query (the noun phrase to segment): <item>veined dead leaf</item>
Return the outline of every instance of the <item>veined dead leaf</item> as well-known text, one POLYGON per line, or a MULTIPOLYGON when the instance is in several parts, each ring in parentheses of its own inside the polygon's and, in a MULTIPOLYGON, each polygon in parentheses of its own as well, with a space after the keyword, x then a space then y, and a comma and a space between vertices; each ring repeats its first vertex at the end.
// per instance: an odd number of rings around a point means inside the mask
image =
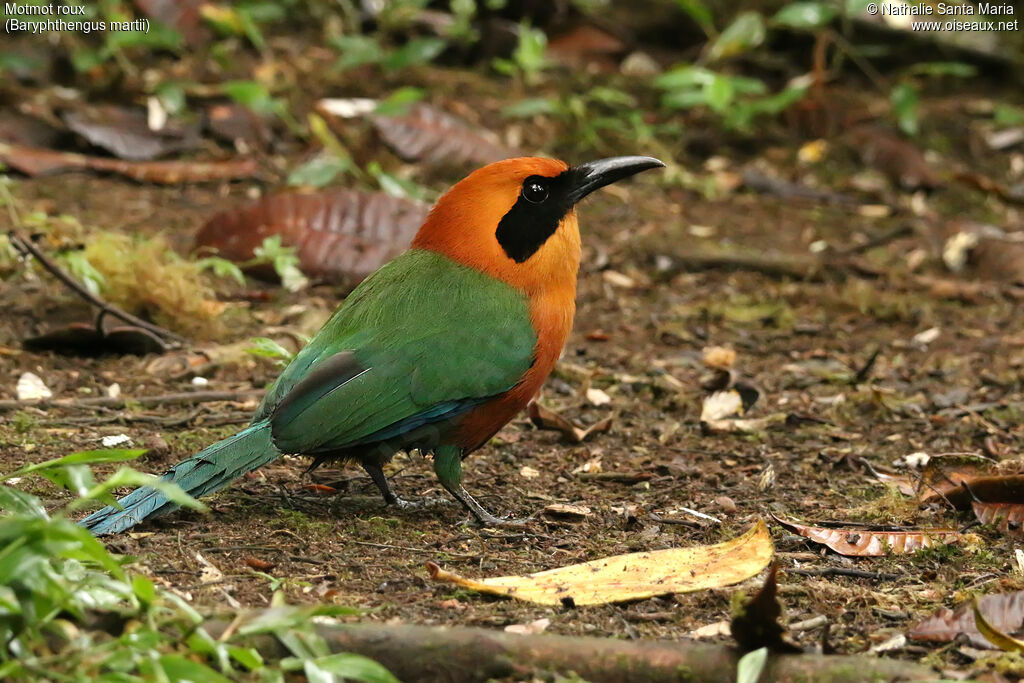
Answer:
POLYGON ((994 502, 972 501, 972 509, 979 522, 995 526, 998 530, 1014 535, 1022 535, 1024 523, 1024 502, 1018 503, 994 502))
POLYGON ((620 555, 523 576, 509 576, 479 580, 471 579, 443 570, 433 562, 426 564, 433 579, 452 583, 474 591, 514 598, 539 604, 580 606, 631 601, 672 593, 688 592, 734 584, 756 575, 770 563, 774 549, 766 524, 761 520, 740 537, 715 545, 671 549, 620 555))
POLYGON ((106 150, 118 158, 133 161, 145 161, 198 146, 198 126, 185 126, 169 125, 158 131, 151 129, 148 124, 146 111, 140 108, 128 108, 111 105, 74 109, 64 113, 63 118, 68 128, 95 146, 106 150))
MULTIPOLYGON (((392 258, 405 250, 430 210, 427 205, 378 193, 368 193, 345 189, 309 193, 291 192, 268 196, 245 206, 224 211, 213 216, 196 235, 196 246, 216 248, 220 256, 235 261, 243 262, 253 258, 255 248, 260 246, 267 237, 281 235, 283 244, 296 247, 303 274, 354 285, 392 258)), ((254 275, 273 277, 273 270, 268 267, 254 275)))
POLYGON ((976 622, 976 611, 980 611, 991 628, 1006 634, 1019 634, 1024 626, 1024 590, 1011 593, 986 595, 978 598, 976 608, 973 600, 964 602, 953 609, 941 608, 932 615, 914 625, 909 631, 907 635, 911 640, 927 642, 951 642, 962 634, 975 647, 990 649, 994 647, 983 635, 976 622))
POLYGON ((893 554, 906 554, 925 548, 955 543, 965 539, 965 534, 953 529, 906 530, 849 526, 845 527, 811 526, 781 519, 772 515, 778 523, 792 532, 828 547, 841 555, 863 557, 878 557, 893 554))
POLYGON ((372 124, 386 144, 407 161, 425 160, 442 163, 459 162, 477 164, 485 164, 517 156, 517 152, 501 145, 490 131, 474 127, 465 121, 439 108, 423 103, 412 105, 405 114, 389 116, 375 115, 371 117, 372 124))

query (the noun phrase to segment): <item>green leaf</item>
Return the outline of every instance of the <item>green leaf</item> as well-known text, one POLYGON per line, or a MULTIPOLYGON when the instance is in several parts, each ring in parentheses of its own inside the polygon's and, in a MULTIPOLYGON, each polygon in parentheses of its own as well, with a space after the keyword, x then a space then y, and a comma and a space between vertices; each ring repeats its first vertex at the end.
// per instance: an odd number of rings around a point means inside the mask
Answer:
POLYGON ((993 122, 998 126, 1016 126, 1024 124, 1024 108, 1022 108, 1003 103, 997 103, 994 108, 993 113, 993 122))
POLYGON ((229 278, 234 280, 241 285, 245 285, 245 277, 243 272, 235 263, 219 257, 206 257, 196 261, 197 267, 201 270, 209 269, 218 277, 229 278))
POLYGON ((69 506, 69 510, 76 510, 84 506, 86 502, 105 496, 115 489, 122 487, 136 487, 145 486, 158 490, 174 504, 204 512, 208 510, 207 506, 189 495, 177 485, 152 475, 142 473, 125 466, 117 471, 105 481, 93 487, 79 499, 75 501, 69 506))
POLYGON ((276 113, 281 109, 265 86, 259 82, 248 80, 237 80, 224 82, 220 86, 221 91, 236 102, 258 113, 267 114, 276 113))
POLYGON ((699 0, 675 0, 676 5, 695 21, 706 35, 712 36, 715 30, 712 12, 707 5, 699 0))
POLYGON ((64 251, 58 256, 63 264, 77 280, 81 281, 88 291, 95 295, 99 295, 105 285, 105 277, 90 263, 83 250, 64 251))
POLYGON ((90 467, 84 465, 71 465, 62 467, 43 469, 38 473, 59 487, 65 489, 78 496, 84 496, 95 484, 90 467))
POLYGON ((823 3, 815 2, 794 2, 785 6, 773 16, 772 22, 779 25, 797 29, 809 30, 819 28, 831 22, 837 15, 836 9, 823 3))
POLYGON ((309 622, 314 616, 348 616, 360 614, 360 610, 341 606, 325 605, 293 606, 273 607, 257 613, 252 620, 240 626, 237 633, 241 636, 273 632, 283 632, 309 622))
POLYGON ((371 36, 359 35, 345 35, 335 37, 330 41, 332 46, 341 53, 339 57, 334 63, 333 68, 337 70, 345 70, 368 64, 380 63, 385 57, 384 51, 377 39, 371 36))
POLYGON ((977 69, 973 65, 961 62, 921 62, 913 65, 907 69, 906 74, 909 76, 919 75, 933 77, 942 77, 949 76, 963 78, 969 78, 974 77, 977 73, 977 69))
POLYGON ((8 514, 47 520, 47 513, 41 502, 37 497, 7 485, 0 485, 0 508, 8 514))
POLYGON ((294 354, 275 341, 271 339, 263 337, 257 337, 250 340, 251 346, 246 349, 246 352, 258 356, 265 357, 280 361, 285 364, 293 358, 294 354))
POLYGON ((428 63, 441 54, 448 44, 443 39, 434 37, 423 37, 409 40, 405 45, 395 50, 383 60, 382 64, 386 70, 395 71, 428 63))
POLYGON ((154 603, 157 597, 156 588, 152 581, 144 576, 139 574, 132 576, 131 584, 133 592, 138 599, 143 603, 148 605, 154 603))
POLYGON ((707 89, 707 103, 710 108, 717 112, 723 112, 732 103, 735 92, 735 88, 731 79, 723 76, 717 76, 707 89))
POLYGON ((890 94, 890 102, 900 128, 905 133, 910 136, 915 136, 918 131, 919 113, 918 109, 919 99, 918 90, 912 85, 908 83, 903 83, 894 87, 890 94))
POLYGON ((398 679, 380 664, 373 660, 361 655, 346 653, 339 653, 317 658, 313 661, 318 669, 343 679, 359 681, 370 683, 400 683, 398 679))
POLYGON ((557 101, 551 98, 527 98, 505 107, 501 112, 503 116, 511 118, 526 118, 539 115, 552 114, 556 111, 557 101))
POLYGON ((682 91, 678 91, 666 93, 662 98, 661 102, 666 108, 681 109, 687 109, 706 104, 708 98, 707 91, 703 90, 682 91))
POLYGON ((246 648, 235 646, 229 646, 228 649, 231 658, 250 671, 258 670, 264 666, 264 660, 258 651, 254 648, 246 648))
POLYGON ((188 681, 210 683, 232 683, 229 679, 208 666, 201 664, 181 655, 173 654, 167 654, 159 657, 159 665, 163 672, 170 681, 188 681))
POLYGON ((111 462, 121 462, 135 459, 146 453, 148 449, 101 449, 77 452, 62 457, 26 466, 8 475, 0 477, 0 481, 46 469, 65 467, 71 465, 87 465, 111 462))
POLYGON ((328 186, 338 177, 352 171, 352 162, 348 159, 340 159, 332 154, 319 154, 303 164, 293 169, 289 174, 287 180, 287 185, 320 188, 328 186))
POLYGON ((394 91, 386 98, 378 102, 374 110, 374 115, 383 116, 397 116, 406 114, 410 106, 424 99, 426 95, 426 91, 420 88, 405 86, 394 91))
POLYGON ((713 71, 702 67, 690 65, 681 65, 655 78, 654 83, 656 87, 667 90, 678 90, 710 85, 717 76, 713 71))
POLYGON ((768 651, 767 647, 763 647, 745 654, 738 662, 736 680, 737 683, 757 683, 764 669, 767 659, 768 651))
POLYGON ((710 46, 708 50, 708 60, 716 61, 741 54, 759 46, 763 43, 766 36, 766 31, 763 18, 758 12, 748 11, 738 15, 733 21, 710 46))

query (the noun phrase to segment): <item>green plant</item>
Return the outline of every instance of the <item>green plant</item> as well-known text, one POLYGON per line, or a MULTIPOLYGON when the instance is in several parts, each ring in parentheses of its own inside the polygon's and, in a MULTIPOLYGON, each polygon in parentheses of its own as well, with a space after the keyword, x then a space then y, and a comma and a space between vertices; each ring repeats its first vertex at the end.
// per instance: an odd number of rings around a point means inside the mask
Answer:
POLYGON ((255 258, 243 265, 249 266, 264 264, 271 264, 281 280, 282 285, 289 291, 298 291, 305 288, 308 284, 308 280, 302 273, 299 267, 299 260, 296 249, 291 246, 283 245, 280 235, 274 235, 264 239, 261 245, 254 249, 255 258))
POLYGON ((112 555, 96 538, 69 518, 86 505, 112 502, 112 489, 145 484, 158 487, 180 505, 201 509, 202 505, 175 486, 123 466, 106 481, 95 483, 89 464, 131 461, 141 450, 103 450, 81 452, 22 468, 0 478, 0 676, 4 680, 109 680, 113 681, 176 680, 228 681, 244 675, 267 681, 283 681, 287 672, 302 671, 310 681, 352 680, 391 683, 397 680, 376 662, 357 655, 331 652, 310 623, 315 616, 353 615, 357 610, 336 606, 288 607, 279 592, 274 594, 271 611, 238 614, 225 636, 215 641, 203 627, 207 619, 177 595, 128 570, 129 559, 112 555), (39 475, 74 496, 68 504, 48 513, 38 498, 14 486, 24 478, 39 475), (246 641, 254 635, 272 633, 292 655, 271 663, 246 641))
POLYGON ((547 43, 547 36, 542 30, 534 28, 527 22, 523 22, 519 25, 518 34, 518 43, 510 59, 496 58, 493 62, 494 68, 500 73, 511 76, 519 74, 527 85, 534 85, 539 82, 541 73, 550 66, 550 61, 546 55, 547 43))
POLYGON ((271 339, 263 337, 258 337, 251 340, 251 346, 245 350, 250 354, 271 359, 278 366, 283 367, 287 365, 295 355, 283 347, 278 343, 271 339))
POLYGON ((687 109, 703 106, 720 116, 727 127, 746 133, 750 133, 753 122, 760 116, 778 114, 803 97, 808 87, 802 84, 790 84, 778 92, 770 93, 766 84, 759 79, 725 74, 695 65, 680 65, 656 78, 655 86, 664 91, 661 100, 663 106, 670 109, 687 109))

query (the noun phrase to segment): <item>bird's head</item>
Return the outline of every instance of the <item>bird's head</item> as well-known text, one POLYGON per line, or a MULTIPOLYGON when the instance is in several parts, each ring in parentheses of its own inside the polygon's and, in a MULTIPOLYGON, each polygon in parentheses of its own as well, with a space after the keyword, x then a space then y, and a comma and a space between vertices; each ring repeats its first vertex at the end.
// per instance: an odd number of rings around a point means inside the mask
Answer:
POLYGON ((580 258, 580 240, 575 205, 594 190, 645 170, 663 166, 662 162, 650 157, 629 156, 608 158, 572 167, 559 160, 531 157, 510 159, 490 164, 470 174, 440 198, 414 240, 412 246, 439 252, 459 262, 483 271, 531 294, 538 293, 552 286, 575 281, 580 258))

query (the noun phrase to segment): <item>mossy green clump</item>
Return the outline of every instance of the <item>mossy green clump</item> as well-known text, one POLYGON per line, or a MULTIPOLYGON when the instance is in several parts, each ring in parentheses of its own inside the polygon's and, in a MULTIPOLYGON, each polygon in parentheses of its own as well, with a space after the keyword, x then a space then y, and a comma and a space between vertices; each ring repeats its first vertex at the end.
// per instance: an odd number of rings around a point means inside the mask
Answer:
POLYGON ((83 253, 84 260, 98 273, 100 293, 109 301, 135 314, 149 317, 159 324, 190 335, 216 337, 224 331, 220 318, 227 305, 217 300, 210 278, 199 263, 185 259, 176 253, 163 236, 137 238, 111 232, 99 232, 89 239, 83 253))

